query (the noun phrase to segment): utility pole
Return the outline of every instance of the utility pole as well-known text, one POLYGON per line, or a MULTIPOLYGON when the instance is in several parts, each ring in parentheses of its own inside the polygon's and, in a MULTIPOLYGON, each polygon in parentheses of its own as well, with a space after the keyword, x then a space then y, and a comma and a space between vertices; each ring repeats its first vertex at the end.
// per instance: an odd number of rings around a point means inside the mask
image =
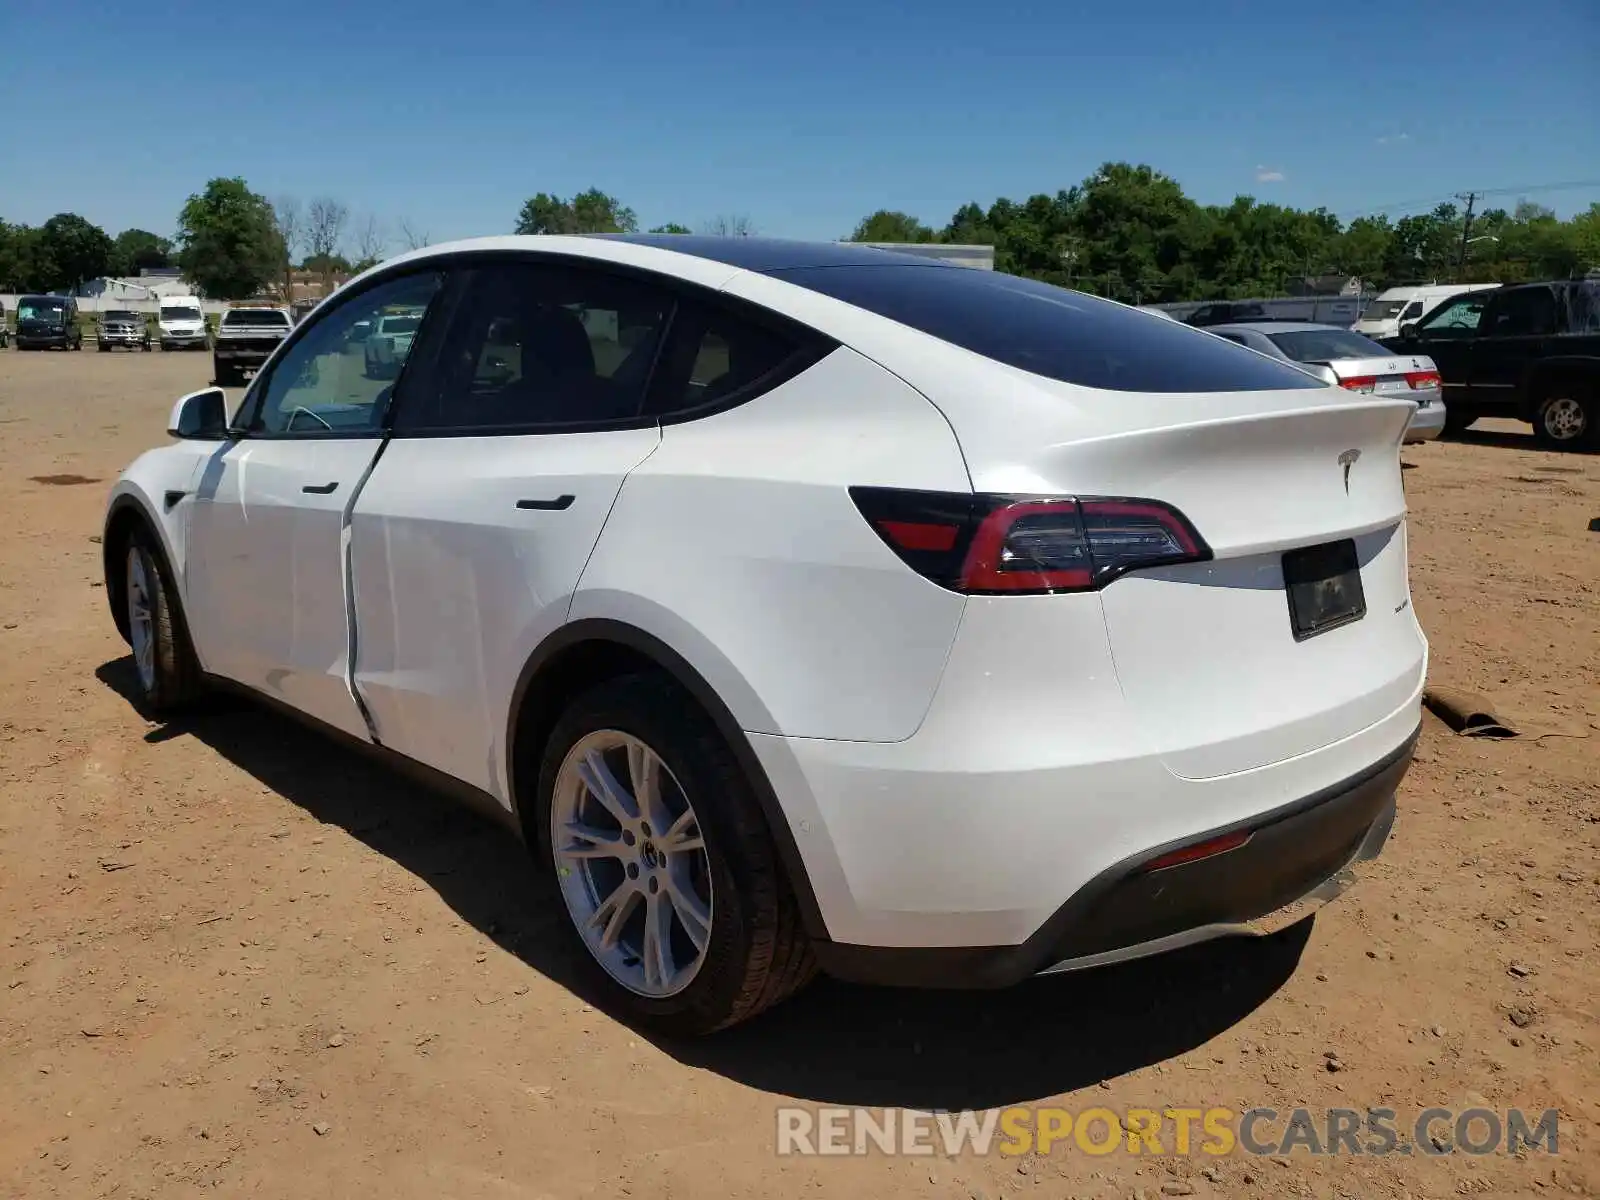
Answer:
POLYGON ((1458 276, 1464 274, 1474 206, 1477 196, 1476 192, 1469 192, 1464 195, 1457 194, 1456 198, 1465 201, 1465 211, 1462 236, 1459 250, 1458 263, 1458 276))

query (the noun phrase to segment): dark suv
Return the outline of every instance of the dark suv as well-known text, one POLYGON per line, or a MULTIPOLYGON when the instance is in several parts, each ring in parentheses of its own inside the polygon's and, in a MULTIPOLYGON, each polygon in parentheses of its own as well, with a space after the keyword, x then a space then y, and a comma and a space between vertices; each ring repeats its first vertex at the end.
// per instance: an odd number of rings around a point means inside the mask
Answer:
POLYGON ((78 307, 75 299, 71 297, 43 295, 25 295, 18 298, 17 310, 16 342, 19 350, 58 347, 63 349, 82 350, 82 334, 77 325, 78 307))
POLYGON ((1464 294, 1446 300, 1383 344, 1401 354, 1430 356, 1443 378, 1448 430, 1463 429, 1482 416, 1512 417, 1530 422, 1542 444, 1565 449, 1600 449, 1600 280, 1589 279, 1515 285, 1464 294))

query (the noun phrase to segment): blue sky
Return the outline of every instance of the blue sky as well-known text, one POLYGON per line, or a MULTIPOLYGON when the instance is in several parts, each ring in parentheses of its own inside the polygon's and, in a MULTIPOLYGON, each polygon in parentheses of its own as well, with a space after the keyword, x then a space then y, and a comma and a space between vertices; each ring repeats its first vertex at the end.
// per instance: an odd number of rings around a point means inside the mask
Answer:
MULTIPOLYGON (((940 226, 961 203, 1053 191, 1084 179, 1105 159, 1145 162, 1176 177, 1201 202, 1225 203, 1238 193, 1351 215, 1404 201, 1433 201, 1455 191, 1600 179, 1600 121, 1593 90, 1600 73, 1600 5, 1593 0, 1320 3, 1169 0, 1086 5, 1047 0, 765 3, 710 0, 544 4, 534 0, 182 3, 148 0, 71 6, 66 38, 57 6, 8 0, 0 23, 0 218, 36 223, 59 211, 77 211, 114 232, 131 225, 170 235, 183 200, 214 175, 241 175, 264 195, 332 196, 392 227, 404 218, 436 240, 508 231, 525 196, 599 186, 634 207, 643 227, 673 220, 695 227, 718 213, 746 214, 761 234, 832 239, 875 208, 904 209, 940 226)), ((1531 195, 1564 215, 1600 199, 1600 186, 1531 195)))

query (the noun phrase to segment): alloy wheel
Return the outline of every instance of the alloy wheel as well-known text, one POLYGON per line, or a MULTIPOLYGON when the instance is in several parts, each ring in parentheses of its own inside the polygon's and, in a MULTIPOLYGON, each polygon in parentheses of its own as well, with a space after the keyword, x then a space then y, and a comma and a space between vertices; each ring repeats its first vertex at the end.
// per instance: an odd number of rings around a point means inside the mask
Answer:
POLYGON ((559 886, 571 918, 589 952, 616 982, 640 996, 661 1000, 687 989, 704 963, 714 916, 710 863, 694 807, 668 767, 651 747, 633 734, 607 728, 585 735, 568 752, 555 779, 550 810, 551 850, 559 886))
POLYGON ((1567 442, 1582 438, 1587 428, 1587 414, 1578 400, 1570 397, 1558 397, 1547 402, 1540 415, 1546 435, 1553 441, 1567 442))
POLYGON ((155 628, 151 577, 147 557, 136 544, 128 549, 126 568, 126 586, 130 641, 140 682, 146 693, 153 691, 156 685, 155 628))

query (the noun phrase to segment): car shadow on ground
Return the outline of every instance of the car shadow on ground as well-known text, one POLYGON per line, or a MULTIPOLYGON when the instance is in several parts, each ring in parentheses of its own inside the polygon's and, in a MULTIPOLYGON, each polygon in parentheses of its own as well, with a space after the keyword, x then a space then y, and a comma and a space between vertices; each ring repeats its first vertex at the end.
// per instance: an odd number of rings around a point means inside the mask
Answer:
MULTIPOLYGON (((1184 1053, 1210 1040, 1253 1012, 1294 973, 1312 924, 1309 919, 1275 937, 1215 942, 1136 963, 1034 980, 1000 992, 938 992, 859 987, 820 978, 797 997, 745 1025, 697 1041, 651 1038, 677 1060, 764 1090, 819 1103, 957 1110, 997 1107, 1072 1091, 1184 1053)), ((536 883, 526 852, 515 834, 269 708, 223 697, 193 716, 155 727, 145 737, 152 744, 191 735, 316 819, 340 828, 426 882, 463 919, 538 972, 596 1004, 585 967, 564 935, 554 892, 536 883)), ((132 659, 125 656, 97 668, 98 679, 131 702, 136 694, 132 659)))
POLYGON ((1502 430, 1467 428, 1442 435, 1441 440, 1483 446, 1534 451, 1543 451, 1547 448, 1539 443, 1532 430, 1514 432, 1502 430))

